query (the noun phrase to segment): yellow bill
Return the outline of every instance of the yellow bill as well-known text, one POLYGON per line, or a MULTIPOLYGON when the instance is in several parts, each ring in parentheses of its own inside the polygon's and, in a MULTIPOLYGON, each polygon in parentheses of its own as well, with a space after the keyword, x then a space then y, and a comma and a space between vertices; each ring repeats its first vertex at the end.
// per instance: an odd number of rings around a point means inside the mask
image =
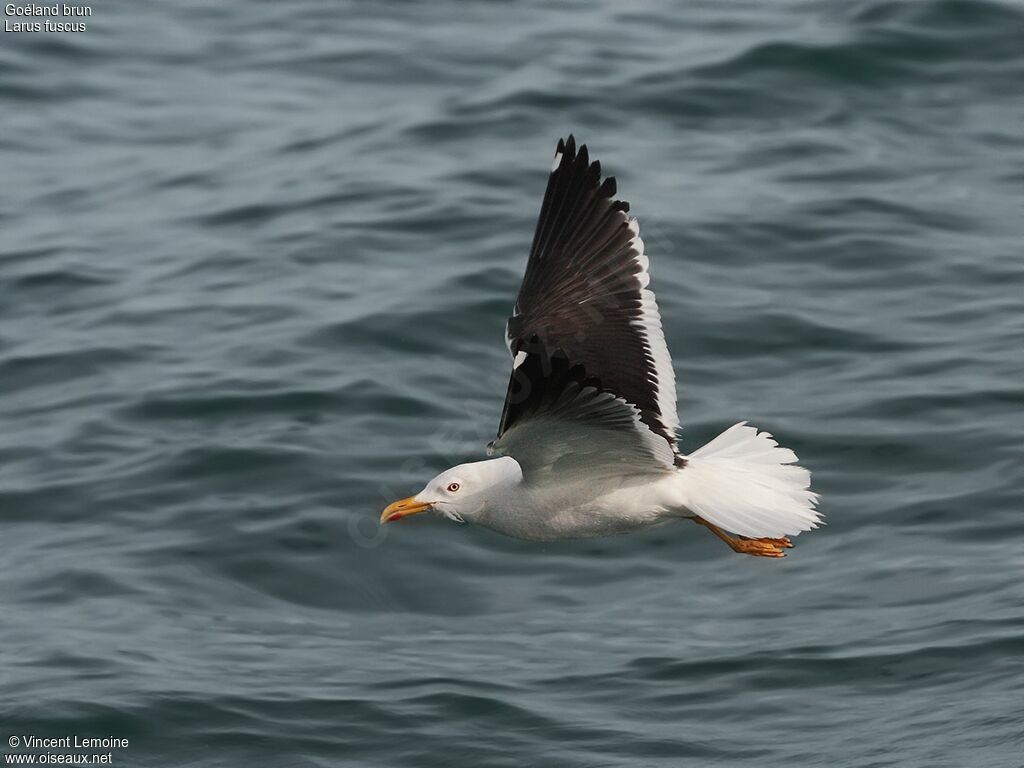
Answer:
POLYGON ((397 521, 403 518, 425 512, 431 509, 431 504, 424 502, 417 501, 415 497, 407 497, 407 498, 396 501, 391 504, 384 509, 380 517, 380 523, 383 524, 397 521))

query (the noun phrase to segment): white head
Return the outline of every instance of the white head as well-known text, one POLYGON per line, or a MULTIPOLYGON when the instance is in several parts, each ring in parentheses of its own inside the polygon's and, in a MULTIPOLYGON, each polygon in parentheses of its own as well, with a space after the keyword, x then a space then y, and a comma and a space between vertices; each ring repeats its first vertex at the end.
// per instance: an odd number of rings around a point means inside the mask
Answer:
POLYGON ((381 513, 380 522, 386 523, 431 510, 450 519, 462 522, 475 520, 492 504, 522 479, 522 473, 518 463, 509 456, 459 465, 443 472, 431 480, 418 494, 392 503, 381 513))

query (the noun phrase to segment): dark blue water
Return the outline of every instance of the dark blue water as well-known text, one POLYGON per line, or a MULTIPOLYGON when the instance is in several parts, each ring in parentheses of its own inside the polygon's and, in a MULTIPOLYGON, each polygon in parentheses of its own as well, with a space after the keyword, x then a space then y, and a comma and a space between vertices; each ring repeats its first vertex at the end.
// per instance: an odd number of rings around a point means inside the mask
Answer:
POLYGON ((0 45, 0 734, 128 738, 114 766, 1022 766, 1024 742, 1024 5, 976 0, 531 4, 246 2, 117 2, 94 6, 85 34, 2 34, 0 45), (696 526, 679 524, 616 539, 536 545, 433 519, 378 530, 379 509, 452 463, 480 457, 497 424, 509 363, 502 341, 556 140, 571 131, 590 146, 640 218, 677 374, 686 451, 742 418, 771 430, 812 469, 828 521, 781 562, 737 556, 696 526))

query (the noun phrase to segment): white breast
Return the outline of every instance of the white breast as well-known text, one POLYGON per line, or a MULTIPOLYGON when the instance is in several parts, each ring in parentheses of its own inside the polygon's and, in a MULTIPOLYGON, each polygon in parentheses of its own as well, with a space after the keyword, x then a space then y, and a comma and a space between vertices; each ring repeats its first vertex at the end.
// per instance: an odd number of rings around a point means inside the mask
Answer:
POLYGON ((677 472, 573 481, 535 486, 524 483, 506 489, 500 497, 492 499, 474 522, 508 536, 533 540, 547 540, 567 538, 586 538, 628 532, 686 514, 677 472))

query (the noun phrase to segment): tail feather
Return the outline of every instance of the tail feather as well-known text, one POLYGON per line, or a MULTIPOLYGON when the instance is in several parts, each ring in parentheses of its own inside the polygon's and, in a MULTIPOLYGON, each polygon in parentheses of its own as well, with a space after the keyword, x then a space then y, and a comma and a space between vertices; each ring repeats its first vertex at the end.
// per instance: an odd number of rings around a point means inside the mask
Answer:
POLYGON ((687 457, 687 463, 681 472, 686 481, 687 509, 719 527, 739 535, 754 538, 791 536, 818 527, 822 522, 816 507, 819 496, 810 490, 810 471, 795 464, 798 456, 791 450, 780 446, 770 435, 742 422, 733 426, 687 457))

